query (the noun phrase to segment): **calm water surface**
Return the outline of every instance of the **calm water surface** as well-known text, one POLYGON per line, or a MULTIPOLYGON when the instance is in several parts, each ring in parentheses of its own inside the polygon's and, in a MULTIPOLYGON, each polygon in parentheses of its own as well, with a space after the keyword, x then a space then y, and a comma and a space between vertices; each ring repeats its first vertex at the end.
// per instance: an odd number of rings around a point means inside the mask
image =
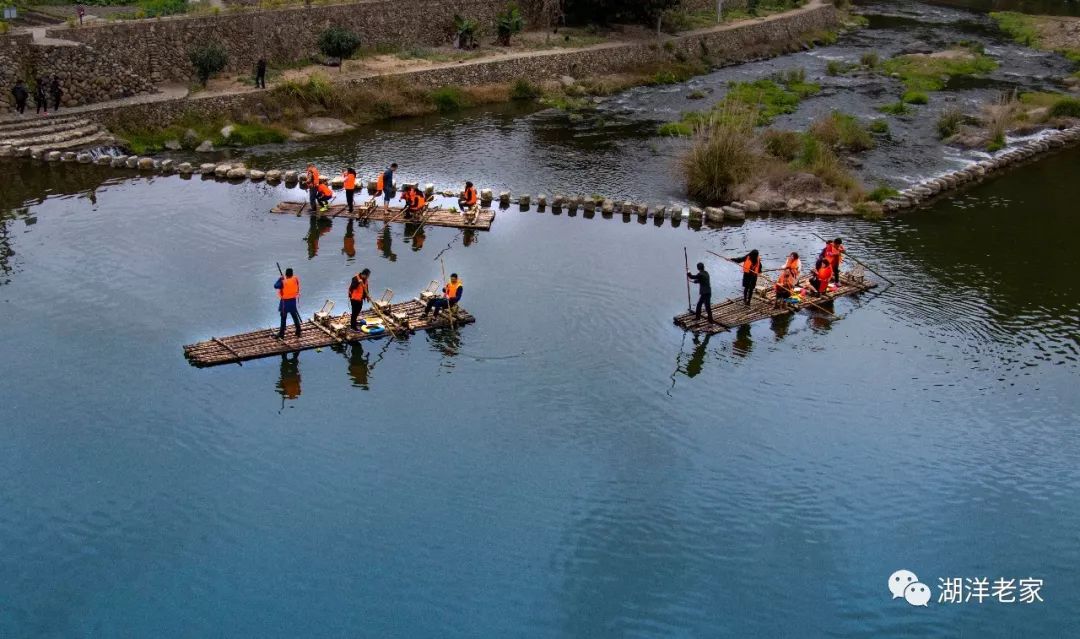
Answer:
POLYGON ((735 636, 1001 633, 1061 637, 1076 629, 1078 481, 1076 254, 1070 236, 1077 184, 1062 178, 1080 158, 1076 150, 1019 170, 924 211, 878 223, 774 218, 709 231, 508 210, 466 247, 457 231, 431 228, 417 251, 399 229, 352 227, 355 258, 345 253, 347 224, 309 233, 308 220, 267 214, 282 189, 163 178, 114 182, 21 209, 6 222, 2 327, 5 371, 0 472, 5 496, 0 523, 0 629, 4 636, 735 636), (467 305, 480 321, 459 331, 205 370, 192 369, 181 356, 181 344, 273 323, 275 260, 296 268, 304 283, 304 312, 330 297, 343 304, 347 276, 364 265, 373 269, 375 283, 409 295, 440 274, 438 256, 465 279, 467 305), (681 248, 711 265, 718 295, 735 292, 738 273, 703 252, 738 253, 757 246, 773 264, 788 250, 815 251, 814 233, 839 235, 897 285, 876 295, 836 303, 839 320, 809 314, 695 341, 669 323, 684 301, 681 248), (1043 604, 915 608, 889 599, 884 581, 897 568, 909 568, 934 585, 938 576, 1038 577, 1046 582, 1043 604))
MULTIPOLYGON (((713 229, 512 210, 500 212, 490 234, 431 229, 410 241, 401 227, 328 225, 267 213, 277 200, 301 198, 298 190, 168 178, 124 179, 91 167, 6 164, 0 198, 0 351, 6 376, 0 396, 0 637, 222 636, 417 637, 1073 636, 1077 633, 1080 551, 1079 304, 1074 239, 1080 149, 1072 149, 906 215, 877 222, 776 217, 713 229), (453 331, 201 370, 185 363, 181 345, 275 323, 275 261, 295 268, 303 281, 305 315, 330 297, 343 307, 348 277, 365 265, 375 285, 407 298, 446 270, 460 272, 476 324, 453 331), (738 270, 705 252, 735 255, 757 247, 773 267, 792 249, 809 256, 820 248, 814 235, 843 236, 851 251, 895 283, 884 291, 836 302, 837 319, 811 313, 696 340, 670 324, 685 303, 682 249, 709 265, 717 298, 737 293, 738 270), (937 604, 938 577, 1040 578, 1043 604, 937 604), (915 571, 935 592, 925 610, 891 598, 885 580, 901 567, 915 571)), ((455 178, 454 159, 480 182, 552 189, 615 178, 621 184, 677 196, 668 151, 640 154, 649 137, 628 117, 606 151, 545 119, 494 113, 465 116, 484 141, 500 130, 506 144, 444 146, 430 158, 411 156, 410 171, 455 178)), ((418 121, 390 129, 359 151, 375 165, 394 148, 409 149, 424 125, 418 121)), ((360 140, 324 149, 326 162, 353 162, 360 140)))

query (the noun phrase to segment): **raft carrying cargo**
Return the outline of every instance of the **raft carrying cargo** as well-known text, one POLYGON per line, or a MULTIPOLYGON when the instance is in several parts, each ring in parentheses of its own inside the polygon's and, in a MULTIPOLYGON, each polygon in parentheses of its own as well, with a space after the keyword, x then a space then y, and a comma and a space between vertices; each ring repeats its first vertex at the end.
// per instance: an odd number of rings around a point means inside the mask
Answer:
POLYGON ((403 337, 414 331, 448 328, 474 323, 476 319, 460 307, 455 307, 450 311, 443 310, 437 318, 431 315, 420 318, 426 304, 419 299, 396 304, 385 303, 380 309, 385 321, 373 308, 362 312, 360 318, 373 327, 382 326, 383 330, 354 331, 349 327, 350 313, 335 316, 329 315, 334 303, 328 301, 313 319, 301 323, 302 332, 299 337, 295 336, 295 329, 291 322, 287 325, 285 339, 277 339, 278 328, 258 330, 228 337, 213 337, 209 340, 184 346, 184 354, 191 364, 199 368, 235 363, 339 344, 379 339, 392 336, 403 337))
MULTIPOLYGON (((345 204, 330 205, 325 212, 315 211, 321 217, 392 222, 465 229, 490 230, 496 214, 490 209, 480 209, 470 221, 468 214, 441 208, 430 208, 421 215, 408 219, 403 216, 403 207, 391 207, 386 211, 381 205, 368 202, 354 206, 354 213, 349 213, 345 204)), ((278 214, 292 214, 300 217, 305 211, 310 214, 312 210, 307 202, 280 202, 270 212, 278 214)))
MULTIPOLYGON (((761 320, 794 313, 806 309, 812 309, 831 302, 837 298, 864 292, 876 287, 877 283, 867 278, 861 268, 856 271, 841 274, 839 284, 822 295, 804 297, 797 303, 789 302, 777 305, 774 287, 765 288, 759 287, 755 293, 750 305, 745 305, 741 297, 728 299, 712 305, 712 313, 714 322, 710 323, 704 310, 700 318, 695 318, 693 311, 674 317, 674 324, 685 330, 701 334, 714 334, 761 320)), ((809 278, 801 281, 800 286, 809 290, 809 278)))

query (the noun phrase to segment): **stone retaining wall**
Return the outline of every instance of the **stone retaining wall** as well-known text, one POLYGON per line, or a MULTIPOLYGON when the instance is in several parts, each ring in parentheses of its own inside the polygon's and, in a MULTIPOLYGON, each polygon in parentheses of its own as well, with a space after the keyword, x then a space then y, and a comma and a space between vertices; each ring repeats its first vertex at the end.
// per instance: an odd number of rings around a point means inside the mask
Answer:
POLYGON ((155 90, 149 79, 130 70, 128 53, 111 47, 97 47, 81 45, 33 44, 30 35, 0 37, 0 103, 0 107, 13 107, 13 98, 9 92, 16 78, 26 79, 28 88, 33 91, 33 78, 58 76, 64 91, 61 104, 68 107, 125 97, 155 90))
MULTIPOLYGON (((451 42, 453 34, 453 16, 458 14, 479 20, 482 25, 493 25, 496 14, 505 8, 508 0, 364 0, 345 4, 324 4, 255 11, 231 10, 218 15, 169 17, 160 19, 114 22, 75 27, 48 29, 49 37, 77 41, 99 48, 122 52, 134 72, 156 82, 168 80, 189 81, 193 75, 188 53, 196 46, 215 41, 226 48, 229 57, 228 72, 249 72, 262 55, 272 63, 290 63, 318 53, 317 40, 321 32, 331 26, 341 26, 358 33, 364 46, 383 44, 406 45, 441 45, 451 42)), ((535 16, 535 1, 519 2, 529 20, 535 16)))
MULTIPOLYGON (((663 47, 654 41, 645 43, 618 43, 562 52, 541 52, 525 56, 442 65, 435 68, 397 73, 392 76, 375 76, 350 80, 349 85, 358 88, 366 88, 386 81, 388 77, 423 86, 480 85, 511 82, 523 78, 536 81, 568 75, 579 78, 641 68, 654 63, 668 61, 674 56, 699 57, 705 52, 716 62, 733 62, 782 52, 799 46, 815 33, 838 26, 839 18, 833 5, 821 5, 765 21, 756 21, 735 27, 697 35, 671 37, 663 47)), ((240 118, 273 113, 273 109, 265 92, 249 92, 233 95, 186 98, 106 109, 85 114, 107 126, 115 127, 137 121, 153 122, 165 126, 187 116, 240 118)))

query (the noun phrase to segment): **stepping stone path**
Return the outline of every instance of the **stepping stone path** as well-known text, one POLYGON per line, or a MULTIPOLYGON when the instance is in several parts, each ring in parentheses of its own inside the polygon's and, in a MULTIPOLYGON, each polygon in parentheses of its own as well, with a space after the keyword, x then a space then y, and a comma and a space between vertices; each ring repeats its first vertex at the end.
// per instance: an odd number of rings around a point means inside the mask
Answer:
POLYGON ((86 150, 115 144, 116 140, 110 133, 98 124, 89 120, 73 116, 20 118, 0 121, 0 157, 42 157, 52 151, 64 152, 86 150))

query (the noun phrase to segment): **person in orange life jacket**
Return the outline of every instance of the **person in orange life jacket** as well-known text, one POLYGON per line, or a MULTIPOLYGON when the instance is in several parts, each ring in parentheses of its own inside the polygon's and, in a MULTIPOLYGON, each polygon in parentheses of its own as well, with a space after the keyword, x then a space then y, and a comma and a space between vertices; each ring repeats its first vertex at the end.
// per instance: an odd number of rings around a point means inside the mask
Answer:
POLYGON ((700 319, 703 305, 707 312, 707 318, 710 323, 714 322, 711 309, 711 288, 710 277, 705 268, 703 263, 697 263, 697 275, 687 272, 687 277, 690 281, 699 284, 699 298, 697 302, 695 313, 695 319, 700 319))
POLYGON ((823 294, 827 292, 828 285, 833 275, 832 267, 830 260, 824 258, 819 260, 815 271, 811 274, 810 283, 815 292, 819 294, 823 294))
POLYGON ((452 273, 450 277, 450 281, 444 288, 444 296, 439 298, 434 298, 428 301, 421 317, 426 317, 428 313, 434 310, 433 317, 438 317, 440 310, 449 308, 457 305, 461 298, 463 293, 463 286, 456 273, 452 273))
POLYGON ((313 212, 317 209, 318 186, 320 182, 320 175, 317 169, 313 163, 308 163, 306 171, 306 183, 309 194, 309 203, 313 212))
POLYGON ((345 192, 347 208, 349 213, 353 213, 354 209, 354 194, 356 182, 356 173, 355 169, 350 167, 346 169, 343 173, 344 182, 343 186, 345 192))
POLYGON ((762 264, 760 259, 758 250, 754 249, 744 256, 736 258, 729 258, 729 260, 742 266, 743 270, 742 287, 743 285, 743 300, 745 305, 750 305, 754 291, 756 287, 758 277, 762 271, 762 264))
POLYGON ((782 270, 774 287, 775 293, 775 298, 778 303, 793 296, 798 279, 799 261, 797 253, 792 253, 782 270))
POLYGON ((830 265, 833 275, 833 281, 839 283, 840 267, 843 253, 847 250, 843 247, 842 238, 837 238, 834 240, 827 240, 825 246, 820 255, 820 259, 828 261, 830 265))
POLYGON ((409 185, 404 192, 401 199, 405 201, 404 219, 412 219, 414 215, 422 212, 426 205, 426 200, 417 188, 409 185))
POLYGON ((317 191, 318 191, 316 199, 320 207, 318 211, 326 211, 328 208, 328 204, 333 197, 333 192, 327 183, 326 178, 322 178, 318 186, 317 191))
POLYGON ((384 211, 388 211, 390 203, 396 193, 394 183, 394 174, 398 167, 397 163, 392 163, 389 168, 384 171, 377 179, 376 195, 383 195, 384 203, 384 211))
POLYGON ((274 286, 277 291, 279 300, 280 328, 278 334, 278 339, 284 339, 287 318, 290 314, 294 323, 296 336, 301 336, 301 322, 298 311, 297 303, 300 292, 300 281, 294 274, 292 268, 288 268, 282 277, 278 279, 274 286))
POLYGON ((364 300, 366 299, 370 301, 369 290, 369 282, 370 270, 366 268, 354 276, 351 281, 348 289, 351 306, 351 311, 350 328, 355 331, 359 329, 357 322, 358 315, 361 313, 364 300))
POLYGON ((470 209, 478 204, 478 196, 476 188, 471 181, 466 182, 466 183, 464 192, 459 200, 459 204, 462 210, 470 209))

